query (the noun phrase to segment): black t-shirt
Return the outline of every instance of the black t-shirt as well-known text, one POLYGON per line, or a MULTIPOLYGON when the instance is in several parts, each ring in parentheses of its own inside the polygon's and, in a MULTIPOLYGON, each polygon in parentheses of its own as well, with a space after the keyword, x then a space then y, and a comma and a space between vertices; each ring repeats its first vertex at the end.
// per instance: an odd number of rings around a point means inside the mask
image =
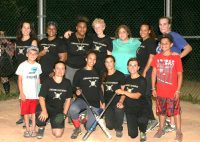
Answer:
POLYGON ((94 67, 95 67, 95 68, 98 73, 102 73, 100 72, 105 68, 104 63, 105 58, 107 54, 107 50, 111 52, 112 52, 113 47, 112 44, 112 39, 108 36, 106 36, 102 38, 97 37, 96 33, 93 37, 93 41, 92 50, 96 51, 97 57, 96 63, 94 67))
POLYGON ((68 55, 67 62, 66 64, 71 67, 74 68, 79 69, 84 67, 86 63, 85 60, 86 54, 90 49, 91 51, 92 43, 92 37, 86 34, 85 36, 86 37, 82 39, 78 39, 75 34, 74 32, 69 38, 70 39, 64 39, 65 41, 65 43, 67 47, 67 53, 68 55))
POLYGON ((133 93, 141 93, 141 97, 138 99, 133 99, 126 96, 125 101, 125 111, 128 113, 132 113, 136 112, 140 109, 145 107, 147 104, 145 93, 146 93, 146 79, 144 77, 140 76, 138 78, 134 79, 132 79, 129 75, 126 79, 125 84, 125 91, 127 91, 133 93))
POLYGON ((36 39, 29 38, 28 40, 24 41, 20 40, 16 40, 16 50, 15 55, 17 62, 17 68, 19 65, 20 64, 26 60, 27 60, 27 55, 26 57, 27 49, 27 48, 31 47, 33 39, 34 40, 36 39))
POLYGON ((69 80, 64 78, 63 79, 61 83, 56 83, 53 78, 48 78, 42 85, 39 95, 40 96, 45 98, 46 106, 47 110, 50 116, 51 115, 56 115, 58 113, 63 113, 64 104, 67 98, 71 98, 72 96, 72 88, 71 84, 69 80))
POLYGON ((144 70, 145 67, 148 61, 148 59, 150 55, 151 54, 155 55, 156 54, 156 50, 157 44, 155 40, 151 38, 149 38, 143 41, 142 42, 140 46, 137 50, 137 55, 136 55, 139 61, 140 65, 140 69, 143 70, 144 70))
POLYGON ((53 66, 55 62, 59 60, 59 58, 58 54, 61 53, 65 53, 66 51, 66 47, 62 39, 58 38, 53 39, 55 40, 50 41, 46 38, 45 38, 41 40, 39 44, 39 50, 42 51, 43 49, 47 49, 49 51, 43 56, 42 56, 40 60, 39 61, 39 62, 41 65, 42 70, 43 74, 48 74, 52 72, 53 70, 53 66))
MULTIPOLYGON (((105 81, 103 81, 104 93, 104 97, 106 105, 107 104, 115 93, 116 90, 121 88, 122 84, 123 86, 125 82, 125 78, 124 74, 117 70, 116 70, 114 74, 110 75, 107 75, 105 79, 105 81)), ((111 106, 116 106, 116 105, 119 101, 121 96, 119 95, 115 96, 115 97, 110 105, 111 106)))
MULTIPOLYGON (((73 82, 73 86, 78 87, 81 89, 87 100, 91 106, 98 107, 99 109, 100 105, 100 101, 102 97, 102 91, 100 81, 100 79, 96 71, 94 70, 85 70, 84 68, 77 71, 74 76, 73 82)), ((81 95, 80 98, 82 98, 81 95)))

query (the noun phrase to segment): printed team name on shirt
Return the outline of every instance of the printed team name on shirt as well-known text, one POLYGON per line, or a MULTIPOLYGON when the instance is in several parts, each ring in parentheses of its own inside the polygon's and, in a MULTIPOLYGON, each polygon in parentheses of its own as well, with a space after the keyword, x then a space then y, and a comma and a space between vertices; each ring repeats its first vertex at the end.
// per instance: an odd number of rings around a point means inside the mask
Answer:
POLYGON ((30 71, 29 71, 27 76, 25 77, 28 79, 37 79, 36 70, 37 72, 37 67, 32 67, 30 71))
POLYGON ((140 54, 140 50, 146 48, 144 47, 146 46, 142 45, 137 49, 136 53, 137 51, 137 54, 140 54))
POLYGON ((139 88, 139 86, 130 84, 126 84, 125 86, 125 90, 126 90, 130 93, 132 93, 135 88, 139 88))
POLYGON ((86 46, 90 46, 89 45, 88 43, 83 43, 71 42, 71 44, 76 46, 77 48, 76 52, 77 51, 85 51, 84 47, 86 46))
POLYGON ((67 92, 67 90, 61 89, 59 89, 49 88, 49 92, 53 92, 54 94, 54 95, 53 99, 57 99, 61 100, 61 96, 62 94, 67 92))
POLYGON ((18 48, 18 54, 17 52, 18 56, 20 54, 25 55, 27 53, 25 52, 24 51, 24 50, 32 46, 16 46, 17 50, 18 48))
POLYGON ((106 87, 105 91, 109 91, 114 92, 113 87, 113 86, 118 84, 118 82, 103 82, 103 83, 106 87))
POLYGON ((45 43, 41 44, 42 47, 43 45, 43 48, 45 51, 46 49, 48 53, 49 52, 49 48, 52 47, 56 47, 56 45, 54 44, 43 44, 45 43))
POLYGON ((84 77, 83 80, 88 80, 90 84, 89 87, 89 88, 92 87, 97 87, 97 83, 99 79, 99 77, 84 77))
POLYGON ((93 41, 94 46, 95 46, 94 50, 97 51, 101 52, 100 51, 102 47, 107 47, 107 45, 105 44, 93 41))
POLYGON ((164 59, 166 60, 160 59, 158 59, 157 62, 157 67, 158 71, 157 76, 157 80, 159 83, 170 84, 171 86, 172 82, 172 70, 174 66, 174 62, 175 62, 174 60, 164 59))

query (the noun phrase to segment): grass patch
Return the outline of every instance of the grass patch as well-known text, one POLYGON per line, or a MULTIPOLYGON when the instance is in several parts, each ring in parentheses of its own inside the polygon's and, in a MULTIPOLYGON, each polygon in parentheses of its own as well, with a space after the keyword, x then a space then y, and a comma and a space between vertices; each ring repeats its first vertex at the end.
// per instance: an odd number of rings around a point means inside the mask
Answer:
POLYGON ((200 98, 196 97, 198 96, 195 97, 190 94, 188 95, 180 96, 180 98, 181 100, 190 102, 194 104, 200 104, 200 98))
POLYGON ((6 94, 2 92, 0 92, 0 101, 12 99, 18 98, 19 96, 19 94, 17 93, 12 93, 6 94))

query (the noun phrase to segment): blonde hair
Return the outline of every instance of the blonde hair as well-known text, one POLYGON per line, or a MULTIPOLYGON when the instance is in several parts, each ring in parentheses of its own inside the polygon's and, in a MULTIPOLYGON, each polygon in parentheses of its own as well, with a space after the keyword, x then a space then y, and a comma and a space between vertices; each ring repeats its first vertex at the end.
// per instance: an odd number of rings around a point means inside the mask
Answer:
POLYGON ((93 29, 95 25, 99 23, 100 24, 102 24, 105 28, 106 26, 105 21, 104 20, 100 18, 96 18, 93 22, 92 25, 93 29))

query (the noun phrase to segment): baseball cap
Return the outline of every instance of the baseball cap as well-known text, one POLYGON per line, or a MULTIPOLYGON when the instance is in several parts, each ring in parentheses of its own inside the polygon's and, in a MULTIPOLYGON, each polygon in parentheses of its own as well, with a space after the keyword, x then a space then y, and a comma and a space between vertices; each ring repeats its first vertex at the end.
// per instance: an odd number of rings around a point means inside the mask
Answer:
POLYGON ((35 51, 37 51, 38 54, 39 50, 36 46, 32 46, 28 48, 27 49, 27 53, 32 50, 35 51))

